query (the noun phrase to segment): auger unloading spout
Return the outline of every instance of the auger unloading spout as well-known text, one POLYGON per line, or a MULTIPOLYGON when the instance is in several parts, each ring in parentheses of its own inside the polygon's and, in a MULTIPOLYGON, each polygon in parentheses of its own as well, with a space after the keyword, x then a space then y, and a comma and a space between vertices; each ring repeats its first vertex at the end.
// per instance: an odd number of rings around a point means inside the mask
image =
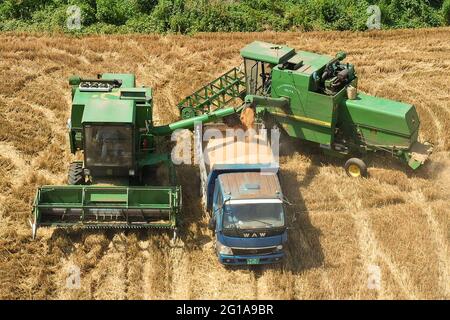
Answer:
POLYGON ((234 114, 239 113, 242 107, 226 107, 228 108, 219 109, 215 111, 190 118, 181 120, 167 125, 153 127, 150 130, 151 133, 157 136, 162 136, 167 135, 171 133, 176 130, 183 129, 193 129, 196 123, 206 123, 216 121, 227 116, 234 114))

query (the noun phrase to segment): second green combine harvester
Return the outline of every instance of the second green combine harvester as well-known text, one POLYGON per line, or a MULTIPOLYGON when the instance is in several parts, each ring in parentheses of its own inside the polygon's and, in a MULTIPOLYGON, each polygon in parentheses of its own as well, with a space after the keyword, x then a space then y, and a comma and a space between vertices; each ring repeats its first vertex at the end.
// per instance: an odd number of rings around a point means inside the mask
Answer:
POLYGON ((420 122, 415 107, 409 104, 371 96, 363 93, 357 93, 357 76, 354 65, 342 62, 347 56, 342 51, 334 57, 303 51, 298 51, 286 46, 256 41, 241 49, 241 55, 244 60, 244 68, 234 68, 178 104, 182 117, 187 118, 225 107, 229 97, 242 98, 246 106, 253 109, 257 116, 257 122, 279 125, 289 136, 317 143, 328 154, 346 159, 345 168, 348 175, 354 177, 367 175, 367 166, 361 158, 368 152, 383 151, 403 161, 415 170, 424 163, 432 149, 430 144, 423 144, 418 141, 419 126, 420 122))

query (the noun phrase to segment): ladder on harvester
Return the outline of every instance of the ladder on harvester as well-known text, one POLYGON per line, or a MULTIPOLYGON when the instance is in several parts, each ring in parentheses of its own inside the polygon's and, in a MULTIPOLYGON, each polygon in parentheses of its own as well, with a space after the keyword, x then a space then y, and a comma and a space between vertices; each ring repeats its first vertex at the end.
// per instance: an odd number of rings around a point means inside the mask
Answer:
POLYGON ((192 117, 220 109, 228 105, 237 98, 244 99, 246 90, 245 83, 245 74, 241 71, 239 67, 235 67, 203 87, 189 96, 183 99, 177 106, 179 108, 182 119, 188 119, 192 117))

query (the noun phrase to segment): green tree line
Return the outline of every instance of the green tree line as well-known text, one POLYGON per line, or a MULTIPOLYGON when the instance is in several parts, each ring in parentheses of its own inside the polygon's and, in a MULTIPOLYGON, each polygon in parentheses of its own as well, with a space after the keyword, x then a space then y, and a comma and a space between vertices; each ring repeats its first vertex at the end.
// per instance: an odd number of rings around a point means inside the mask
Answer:
POLYGON ((145 33, 184 33, 207 32, 256 31, 271 30, 278 31, 299 30, 303 31, 320 30, 349 30, 356 31, 368 29, 367 20, 379 22, 382 29, 432 27, 450 25, 450 0, 24 0, 0 0, 0 30, 47 31, 87 33, 128 33, 132 32, 145 33), (378 6, 380 19, 377 20, 377 10, 367 9, 373 5, 378 6), (79 20, 81 28, 73 27, 79 20))

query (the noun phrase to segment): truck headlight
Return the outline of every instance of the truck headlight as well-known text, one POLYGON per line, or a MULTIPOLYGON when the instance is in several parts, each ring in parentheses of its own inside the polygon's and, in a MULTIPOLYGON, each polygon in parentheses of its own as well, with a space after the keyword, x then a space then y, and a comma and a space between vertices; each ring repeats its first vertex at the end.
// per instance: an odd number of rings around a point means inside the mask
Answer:
POLYGON ((278 245, 277 247, 276 245, 276 250, 279 251, 281 251, 283 249, 283 245, 278 245))
POLYGON ((216 242, 216 246, 218 253, 228 255, 232 255, 232 249, 230 247, 223 245, 221 242, 217 241, 216 242))

